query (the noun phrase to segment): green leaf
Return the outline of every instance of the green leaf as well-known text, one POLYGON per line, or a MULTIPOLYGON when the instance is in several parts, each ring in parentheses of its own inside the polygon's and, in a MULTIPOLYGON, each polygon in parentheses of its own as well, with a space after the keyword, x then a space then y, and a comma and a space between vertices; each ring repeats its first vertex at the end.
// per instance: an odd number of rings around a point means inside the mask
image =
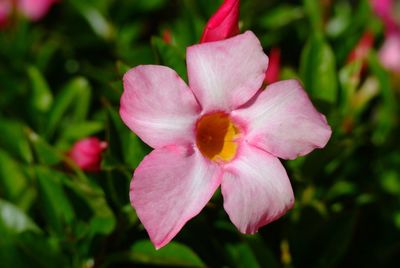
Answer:
POLYGON ((323 12, 322 11, 321 3, 320 1, 310 0, 303 0, 303 3, 305 11, 308 16, 313 32, 322 32, 323 28, 323 20, 322 16, 323 12))
POLYGON ((63 158, 63 156, 61 152, 59 152, 45 141, 45 140, 32 130, 28 130, 28 137, 32 145, 39 163, 47 165, 54 165, 60 163, 63 158))
POLYGON ((150 265, 163 265, 185 267, 205 267, 204 263, 201 260, 191 249, 184 245, 177 242, 171 242, 167 245, 159 250, 155 250, 153 244, 148 240, 138 240, 132 247, 128 257, 130 261, 143 264, 150 265))
POLYGON ((375 130, 373 134, 372 140, 377 144, 381 144, 386 141, 388 136, 392 130, 395 123, 398 110, 396 100, 393 89, 390 83, 389 73, 383 68, 376 53, 370 52, 368 59, 369 66, 372 72, 377 78, 380 86, 380 90, 382 102, 379 108, 377 116, 377 120, 375 130))
POLYGON ((23 202, 26 192, 28 186, 28 182, 26 177, 22 170, 21 166, 6 152, 0 149, 0 186, 1 186, 0 190, 1 196, 3 196, 15 203, 20 205, 20 202, 23 202))
POLYGON ((14 234, 18 234, 27 231, 31 231, 40 233, 41 231, 39 227, 35 224, 33 220, 20 209, 13 204, 1 199, 0 200, 0 230, 3 229, 10 233, 14 234))
POLYGON ((274 8, 270 9, 260 20, 260 25, 267 29, 278 29, 283 27, 295 21, 304 17, 304 12, 303 8, 291 5, 284 4, 274 8))
POLYGON ((327 34, 328 35, 332 37, 337 37, 342 34, 345 30, 349 28, 349 25, 351 21, 353 14, 352 15, 351 3, 347 1, 338 1, 336 5, 334 5, 334 12, 326 26, 326 30, 327 34))
POLYGON ((118 113, 110 107, 108 109, 108 118, 109 116, 107 131, 108 129, 108 141, 110 150, 107 151, 106 160, 106 164, 111 167, 117 165, 119 161, 115 157, 122 154, 123 160, 128 166, 132 168, 136 168, 139 163, 143 160, 144 156, 148 154, 151 150, 148 146, 141 141, 129 128, 124 125, 118 113), (118 139, 115 137, 119 137, 118 139))
POLYGON ((32 96, 31 97, 31 104, 34 109, 41 112, 45 112, 49 110, 52 104, 53 98, 51 91, 45 79, 39 70, 35 66, 30 66, 27 71, 31 81, 32 96))
POLYGON ((343 180, 333 183, 335 184, 331 187, 326 195, 327 200, 332 199, 339 197, 341 197, 345 195, 352 195, 356 194, 357 190, 357 186, 352 182, 351 182, 343 180))
POLYGON ((64 233, 64 225, 72 222, 75 214, 62 186, 61 179, 62 174, 57 171, 43 167, 35 167, 35 171, 37 178, 38 185, 41 201, 41 205, 43 209, 43 212, 47 222, 51 228, 59 233, 64 233))
POLYGON ((159 59, 159 63, 170 67, 176 71, 180 76, 183 80, 187 81, 187 75, 185 61, 185 55, 180 53, 180 51, 175 47, 171 45, 166 44, 161 38, 157 37, 153 37, 151 40, 152 45, 156 50, 159 59))
POLYGON ((115 34, 115 30, 112 24, 109 22, 98 8, 86 1, 75 0, 71 0, 70 2, 89 24, 93 31, 95 33, 102 38, 106 40, 110 40, 114 38, 115 34))
POLYGON ((20 158, 26 163, 32 163, 33 159, 32 152, 27 138, 24 132, 24 128, 22 124, 18 122, 3 118, 0 118, 0 125, 1 133, 0 146, 6 150, 11 154, 20 158))
POLYGON ((96 121, 81 121, 83 122, 72 123, 67 126, 61 134, 62 135, 62 139, 69 141, 73 141, 84 138, 90 136, 91 136, 103 130, 104 130, 104 123, 96 121))
POLYGON ((247 244, 243 243, 228 243, 226 246, 226 250, 230 256, 230 258, 233 262, 234 267, 240 268, 255 267, 253 268, 260 267, 261 267, 256 258, 250 247, 247 244))
POLYGON ((337 99, 337 80, 336 73, 335 58, 332 50, 328 43, 327 44, 321 36, 312 36, 308 41, 302 52, 300 67, 300 72, 307 91, 314 97, 331 103, 335 103, 337 99))
POLYGON ((61 92, 57 95, 49 115, 46 132, 47 136, 51 136, 55 131, 61 122, 67 125, 72 123, 76 123, 81 122, 86 119, 89 108, 91 95, 91 88, 89 82, 85 78, 79 77, 72 80, 63 88, 61 92))
POLYGON ((276 268, 280 267, 280 265, 279 261, 274 255, 274 254, 270 248, 268 247, 259 234, 253 234, 255 235, 248 236, 244 236, 244 238, 251 250, 257 260, 258 264, 262 267, 276 268))
POLYGON ((116 220, 114 215, 108 204, 104 191, 97 185, 93 183, 83 174, 77 174, 78 176, 73 175, 67 176, 63 173, 59 173, 59 178, 62 183, 68 190, 72 190, 75 195, 70 195, 76 197, 71 201, 78 201, 77 204, 73 204, 76 212, 76 214, 83 213, 82 205, 87 206, 91 211, 90 215, 86 215, 83 217, 90 217, 89 225, 90 227, 90 235, 99 234, 103 234, 105 235, 111 233, 114 229, 116 225, 116 220))
POLYGON ((18 250, 18 254, 16 257, 23 260, 25 263, 24 267, 52 268, 57 267, 69 267, 66 260, 68 255, 62 254, 59 244, 55 243, 54 239, 46 237, 44 235, 33 233, 21 233, 18 237, 14 238, 15 242, 15 246, 18 250))

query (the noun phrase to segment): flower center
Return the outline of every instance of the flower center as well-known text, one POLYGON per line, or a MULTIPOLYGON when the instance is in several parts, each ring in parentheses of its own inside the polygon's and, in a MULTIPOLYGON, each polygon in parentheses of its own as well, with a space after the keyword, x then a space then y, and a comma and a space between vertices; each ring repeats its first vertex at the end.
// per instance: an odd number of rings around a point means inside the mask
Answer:
POLYGON ((230 161, 235 157, 238 145, 237 138, 240 134, 238 129, 232 122, 227 114, 220 112, 218 112, 202 116, 197 122, 196 129, 196 143, 201 153, 210 160, 219 161, 230 161))

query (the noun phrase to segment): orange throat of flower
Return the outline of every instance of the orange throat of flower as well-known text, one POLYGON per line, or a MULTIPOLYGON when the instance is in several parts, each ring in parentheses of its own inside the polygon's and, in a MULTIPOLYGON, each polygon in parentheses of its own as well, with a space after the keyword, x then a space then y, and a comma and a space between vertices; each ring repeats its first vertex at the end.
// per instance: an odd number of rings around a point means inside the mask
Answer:
POLYGON ((203 156, 211 160, 218 162, 227 162, 231 160, 236 156, 238 145, 239 129, 236 127, 227 114, 220 112, 214 113, 202 116, 198 121, 196 127, 196 144, 203 156))

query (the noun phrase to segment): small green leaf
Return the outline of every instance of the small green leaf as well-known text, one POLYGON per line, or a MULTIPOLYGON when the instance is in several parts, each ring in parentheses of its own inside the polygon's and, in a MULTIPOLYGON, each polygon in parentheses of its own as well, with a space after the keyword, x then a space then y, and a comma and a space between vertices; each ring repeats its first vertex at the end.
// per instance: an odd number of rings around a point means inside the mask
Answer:
POLYGON ((60 163, 63 158, 62 154, 59 152, 45 141, 45 140, 32 130, 28 130, 28 137, 30 141, 33 146, 35 153, 39 163, 47 165, 54 165, 60 163))
POLYGON ((55 131, 61 122, 65 124, 69 124, 74 123, 81 122, 86 119, 89 108, 91 95, 91 88, 89 83, 84 77, 79 77, 72 80, 63 88, 61 92, 57 95, 49 115, 46 132, 47 136, 51 136, 55 131), (68 120, 61 120, 68 115, 68 120))
POLYGON ((32 91, 31 104, 34 109, 41 112, 45 112, 49 110, 52 104, 53 98, 51 91, 45 79, 39 70, 33 66, 28 67, 28 74, 30 78, 32 87, 31 86, 32 91))
POLYGON ((260 25, 267 29, 278 29, 287 25, 295 21, 304 17, 304 12, 303 8, 296 6, 283 4, 279 6, 268 11, 260 20, 260 25))
POLYGON ((253 268, 261 267, 256 258, 250 247, 247 244, 243 243, 228 243, 226 246, 226 250, 230 256, 230 258, 233 262, 234 267, 240 268, 255 267, 253 268))
POLYGON ((373 134, 372 140, 377 144, 381 144, 385 142, 393 127, 396 121, 396 116, 398 111, 395 94, 390 82, 389 74, 382 66, 376 53, 370 52, 368 59, 369 66, 372 72, 377 78, 380 86, 380 90, 382 102, 379 108, 377 116, 377 120, 375 130, 373 134))
POLYGON ((119 163, 114 157, 122 154, 123 160, 129 167, 134 168, 142 161, 145 155, 149 153, 152 150, 145 144, 127 127, 123 123, 119 115, 115 110, 110 107, 108 110, 108 115, 109 117, 107 131, 108 129, 108 141, 110 150, 107 151, 106 160, 106 164, 111 167, 119 163), (119 137, 118 139, 114 137, 119 137))
POLYGON ((244 236, 244 238, 246 242, 249 246, 251 248, 252 252, 257 260, 259 265, 262 267, 276 268, 280 267, 280 265, 279 260, 275 257, 273 252, 272 251, 266 244, 262 238, 259 234, 253 234, 255 235, 248 236, 244 236))
POLYGON ((300 71, 306 90, 314 97, 331 103, 335 103, 337 99, 337 80, 336 73, 335 58, 332 50, 328 43, 327 44, 321 36, 312 36, 308 41, 302 52, 300 71))
POLYGON ((24 199, 24 195, 26 190, 28 186, 28 182, 26 177, 22 170, 20 165, 6 152, 0 149, 0 196, 3 196, 15 203, 18 204, 24 199))
POLYGON ((306 14, 307 14, 310 21, 311 27, 314 32, 322 32, 323 28, 323 20, 322 16, 323 12, 322 11, 321 3, 320 1, 310 0, 303 0, 303 3, 306 14))
POLYGON ((53 170, 43 167, 35 167, 35 171, 37 179, 43 212, 47 222, 51 227, 51 228, 59 233, 64 233, 64 224, 69 223, 74 219, 74 212, 70 203, 65 193, 61 182, 61 178, 62 174, 57 171, 53 170))
POLYGON ((95 121, 83 121, 81 122, 71 123, 71 124, 67 126, 61 134, 62 135, 62 139, 69 140, 76 140, 91 136, 103 130, 105 125, 101 122, 95 121))
POLYGON ((327 200, 332 199, 346 195, 352 195, 356 194, 357 189, 356 185, 352 182, 341 180, 343 181, 338 181, 331 187, 326 195, 327 200))
POLYGON ((86 1, 72 0, 70 2, 89 24, 93 31, 95 33, 102 38, 106 40, 114 39, 115 34, 115 30, 113 26, 105 17, 98 8, 86 1))
POLYGON ((140 240, 135 243, 132 247, 130 253, 130 260, 139 263, 151 265, 167 265, 171 266, 192 267, 206 267, 201 260, 191 249, 184 245, 177 242, 171 242, 167 245, 159 250, 155 250, 153 245, 150 241, 146 240, 140 240))
POLYGON ((4 118, 0 118, 0 125, 1 133, 0 146, 6 150, 14 156, 16 156, 25 161, 25 163, 32 163, 33 159, 32 152, 27 138, 25 134, 23 125, 16 121, 12 121, 4 118))
POLYGON ((175 70, 180 76, 183 80, 187 81, 186 67, 185 62, 185 55, 180 53, 180 52, 176 47, 166 44, 161 38, 157 37, 154 37, 151 39, 152 45, 156 50, 160 63, 160 64, 168 66, 175 70))

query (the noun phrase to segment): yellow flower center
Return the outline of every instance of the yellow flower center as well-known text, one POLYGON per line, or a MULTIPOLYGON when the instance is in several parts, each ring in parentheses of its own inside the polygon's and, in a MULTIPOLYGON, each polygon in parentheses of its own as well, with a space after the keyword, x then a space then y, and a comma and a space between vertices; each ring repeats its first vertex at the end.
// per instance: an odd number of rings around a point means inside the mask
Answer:
POLYGON ((196 127, 196 143, 201 153, 210 160, 217 161, 222 161, 226 162, 232 160, 236 154, 238 145, 237 140, 239 134, 239 130, 233 123, 227 114, 220 112, 205 115, 198 120, 196 127))

